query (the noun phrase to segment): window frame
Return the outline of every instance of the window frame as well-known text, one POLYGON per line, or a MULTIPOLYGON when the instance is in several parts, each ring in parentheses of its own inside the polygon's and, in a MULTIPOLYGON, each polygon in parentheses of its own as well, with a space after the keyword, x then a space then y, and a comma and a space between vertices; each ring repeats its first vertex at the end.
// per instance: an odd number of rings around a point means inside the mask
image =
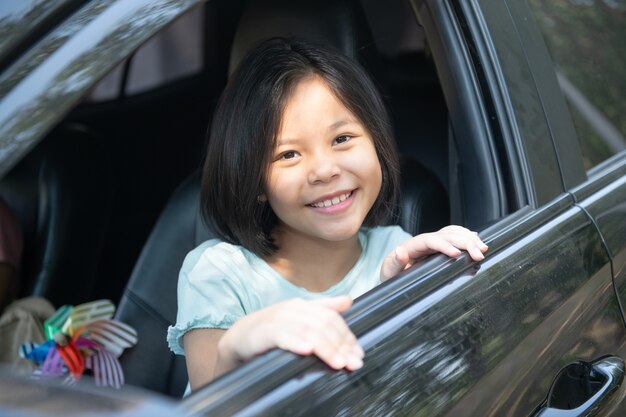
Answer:
POLYGON ((563 181, 564 190, 567 190, 585 181, 587 177, 583 164, 583 160, 573 120, 564 97, 561 91, 552 60, 542 35, 526 2, 505 0, 514 25, 523 44, 530 70, 533 77, 552 137, 563 181))

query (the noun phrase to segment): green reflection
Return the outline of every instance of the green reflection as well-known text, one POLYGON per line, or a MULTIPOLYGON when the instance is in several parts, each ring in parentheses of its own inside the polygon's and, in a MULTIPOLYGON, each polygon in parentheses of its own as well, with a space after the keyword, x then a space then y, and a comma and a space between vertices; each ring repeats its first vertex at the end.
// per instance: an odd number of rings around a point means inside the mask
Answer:
POLYGON ((587 169, 626 148, 626 118, 622 117, 626 110, 626 79, 623 75, 623 70, 626 65, 626 48, 622 45, 626 39, 626 0, 527 0, 536 19, 550 52, 563 91, 573 117, 587 169))
POLYGON ((13 46, 50 13, 59 6, 59 2, 55 2, 43 0, 22 0, 18 1, 8 1, 0 2, 0 56, 13 46))

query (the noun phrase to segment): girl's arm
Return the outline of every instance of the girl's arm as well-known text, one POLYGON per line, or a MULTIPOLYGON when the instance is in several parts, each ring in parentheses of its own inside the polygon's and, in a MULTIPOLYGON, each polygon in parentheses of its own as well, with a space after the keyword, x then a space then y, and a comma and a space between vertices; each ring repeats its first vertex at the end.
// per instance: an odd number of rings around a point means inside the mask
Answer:
POLYGON ((184 346, 186 363, 190 385, 193 391, 209 382, 225 371, 219 372, 216 367, 218 356, 218 342, 227 331, 222 329, 207 329, 201 328, 191 330, 184 335, 184 346))
POLYGON ((400 272, 409 267, 422 258, 429 255, 440 252, 451 257, 455 257, 460 255, 462 250, 466 250, 474 261, 480 261, 484 259, 483 253, 487 251, 488 247, 482 242, 477 233, 460 226, 452 226, 445 227, 434 233, 426 233, 420 234, 404 242, 388 255, 383 262, 381 269, 381 280, 384 281, 396 275, 400 272))
POLYGON ((364 353, 356 338, 340 315, 351 306, 352 300, 346 296, 309 301, 295 299, 276 304, 241 318, 229 330, 211 329, 195 329, 185 334, 184 339, 186 361, 192 390, 196 389, 222 374, 257 355, 274 348, 280 348, 301 355, 315 355, 334 369, 356 370, 362 366, 364 353))

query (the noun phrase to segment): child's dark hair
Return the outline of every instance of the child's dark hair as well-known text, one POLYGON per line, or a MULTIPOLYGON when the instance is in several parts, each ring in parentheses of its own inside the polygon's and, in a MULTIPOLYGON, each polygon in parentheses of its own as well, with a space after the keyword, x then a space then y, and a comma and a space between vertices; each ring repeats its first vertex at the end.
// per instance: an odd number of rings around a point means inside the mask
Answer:
POLYGON ((272 231, 277 223, 277 218, 268 203, 260 203, 257 197, 265 192, 265 181, 286 102, 298 82, 313 75, 321 77, 336 96, 367 130, 372 137, 382 170, 382 183, 381 190, 364 222, 365 227, 385 224, 392 215, 396 200, 399 178, 398 157, 387 113, 376 88, 366 73, 358 64, 339 53, 320 45, 314 45, 301 40, 275 38, 263 42, 248 53, 232 76, 222 95, 213 120, 202 177, 201 204, 204 219, 223 241, 241 245, 261 257, 270 256, 277 248, 272 238, 272 231))

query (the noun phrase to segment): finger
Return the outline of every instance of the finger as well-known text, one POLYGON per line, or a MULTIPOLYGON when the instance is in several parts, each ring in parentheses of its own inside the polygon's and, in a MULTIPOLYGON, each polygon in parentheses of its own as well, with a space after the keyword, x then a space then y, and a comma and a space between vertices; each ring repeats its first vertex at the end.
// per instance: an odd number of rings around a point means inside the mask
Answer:
POLYGON ((381 267, 381 280, 385 281, 386 280, 396 275, 405 269, 409 263, 410 259, 409 253, 407 251, 403 246, 397 246, 385 259, 381 267))
POLYGON ((320 333, 327 332, 334 335, 334 338, 338 340, 351 331, 340 314, 342 308, 346 308, 352 304, 351 298, 347 296, 324 298, 312 301, 308 301, 296 299, 285 302, 285 308, 279 310, 276 314, 276 321, 283 324, 283 326, 294 329, 295 332, 310 333, 320 333))
POLYGON ((459 249, 466 250, 474 261, 479 261, 485 259, 483 254, 488 248, 475 233, 463 233, 456 233, 448 234, 441 236, 459 249))
POLYGON ((340 369, 345 368, 349 370, 355 370, 361 368, 363 365, 364 352, 362 348, 351 333, 350 337, 346 337, 340 344, 338 347, 331 344, 321 343, 314 349, 314 353, 331 367, 335 369, 340 369))
POLYGON ((313 353, 326 363, 333 369, 341 369, 345 367, 355 369, 362 357, 354 353, 358 351, 358 343, 355 337, 350 330, 346 328, 346 334, 340 335, 326 327, 320 331, 312 332, 307 332, 304 337, 306 338, 307 342, 313 345, 313 353))
POLYGON ((477 234, 472 233, 470 237, 470 241, 461 248, 467 250, 471 258, 475 261, 479 261, 484 259, 484 253, 488 251, 488 246, 479 238, 477 234))
POLYGON ((445 227, 440 231, 447 233, 453 233, 461 236, 465 236, 470 238, 474 241, 476 245, 480 250, 482 252, 487 252, 488 246, 482 241, 477 232, 467 229, 461 226, 451 225, 453 226, 449 226, 445 227))
POLYGON ((352 332, 350 328, 346 326, 346 332, 343 337, 339 339, 339 352, 344 355, 355 355, 360 357, 364 357, 364 353, 356 337, 352 332))
POLYGON ((488 245, 487 245, 482 241, 478 235, 476 237, 478 240, 477 244, 479 248, 483 253, 487 251, 488 249, 488 245))
POLYGON ((352 304, 352 300, 346 296, 327 298, 312 301, 296 300, 288 305, 289 309, 281 310, 279 320, 292 328, 305 334, 320 335, 336 345, 338 350, 343 344, 352 348, 357 342, 356 338, 341 315, 339 310, 348 306, 352 304), (333 309, 333 307, 340 309, 338 310, 333 309))
POLYGON ((352 298, 345 296, 308 301, 297 299, 293 299, 274 306, 275 311, 271 320, 275 323, 270 332, 274 341, 274 346, 302 355, 314 354, 333 369, 340 369, 344 368, 354 370, 362 366, 362 360, 364 353, 356 338, 340 314, 340 310, 347 308, 352 304, 352 298))
POLYGON ((454 235, 452 234, 443 235, 439 232, 436 233, 419 235, 419 236, 406 242, 405 246, 411 259, 417 259, 423 256, 438 252, 443 253, 451 257, 456 257, 461 254, 461 250, 452 242, 450 236, 454 235))
POLYGON ((340 369, 344 368, 352 370, 358 369, 362 366, 363 350, 360 346, 357 339, 342 317, 336 312, 319 306, 322 310, 314 313, 317 319, 313 322, 309 321, 304 329, 300 326, 297 328, 302 336, 313 348, 313 353, 326 363, 333 369, 340 369))
POLYGON ((361 368, 363 365, 364 352, 360 345, 357 343, 351 351, 347 353, 346 368, 351 371, 354 371, 361 368))
POLYGON ((471 246, 467 248, 467 250, 472 260, 476 261, 480 261, 484 259, 485 257, 481 249, 477 246, 471 246))

